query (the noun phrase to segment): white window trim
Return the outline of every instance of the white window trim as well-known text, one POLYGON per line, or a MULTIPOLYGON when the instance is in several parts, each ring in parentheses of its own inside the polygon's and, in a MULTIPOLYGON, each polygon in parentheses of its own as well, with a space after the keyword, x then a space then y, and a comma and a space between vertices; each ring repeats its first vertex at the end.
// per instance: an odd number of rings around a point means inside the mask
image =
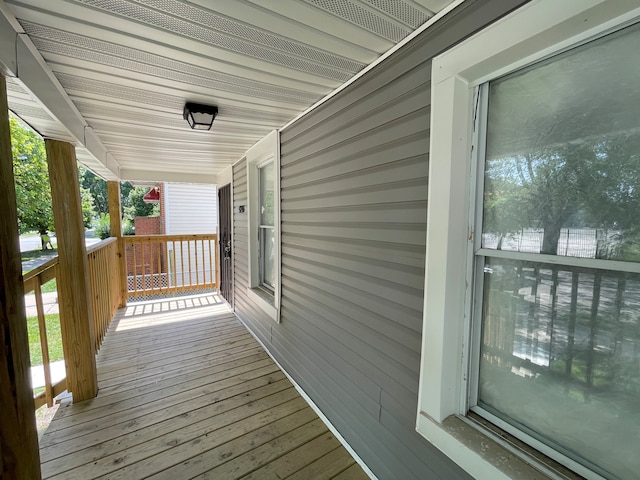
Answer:
POLYGON ((248 281, 249 287, 247 291, 250 298, 257 305, 275 321, 280 323, 281 269, 281 247, 280 243, 281 233, 280 210, 280 145, 279 132, 274 130, 247 151, 246 155, 247 167, 247 195, 248 221, 248 258, 249 276, 248 281), (259 282, 258 235, 259 211, 259 201, 258 168, 273 160, 275 168, 274 203, 274 221, 275 255, 274 265, 276 281, 274 288, 272 303, 268 299, 270 295, 259 291, 260 287, 259 282))
POLYGON ((461 421, 454 429, 442 424, 447 417, 464 415, 468 361, 465 357, 469 331, 469 243, 473 237, 474 218, 470 213, 470 194, 474 176, 471 154, 474 89, 480 84, 589 39, 639 16, 638 1, 629 0, 534 0, 433 60, 431 88, 431 120, 429 185, 423 335, 417 420, 417 431, 468 472, 477 478, 510 478, 503 458, 518 459, 496 443, 489 441, 494 449, 476 448, 465 440, 463 431, 467 424, 461 421))

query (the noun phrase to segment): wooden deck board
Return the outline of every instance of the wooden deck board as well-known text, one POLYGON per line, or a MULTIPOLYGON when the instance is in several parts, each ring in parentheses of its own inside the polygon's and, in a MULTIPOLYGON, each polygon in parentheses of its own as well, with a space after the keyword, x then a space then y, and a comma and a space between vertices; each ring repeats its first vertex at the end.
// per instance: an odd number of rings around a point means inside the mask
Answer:
POLYGON ((223 479, 318 478, 363 479, 368 477, 298 394, 289 381, 237 319, 214 295, 135 305, 119 312, 109 330, 97 359, 100 392, 95 399, 75 405, 62 405, 41 440, 42 473, 44 479, 175 479, 208 478, 223 479))

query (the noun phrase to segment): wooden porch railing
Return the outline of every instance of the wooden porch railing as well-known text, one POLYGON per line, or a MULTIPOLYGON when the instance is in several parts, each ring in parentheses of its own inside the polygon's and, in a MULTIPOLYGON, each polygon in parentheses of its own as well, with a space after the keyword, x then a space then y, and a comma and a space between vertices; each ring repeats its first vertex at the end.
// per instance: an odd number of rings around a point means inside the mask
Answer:
POLYGON ((123 237, 125 256, 125 280, 127 287, 127 298, 191 292, 217 288, 218 256, 217 234, 196 234, 194 235, 165 235, 127 236, 123 237))
MULTIPOLYGON (((174 293, 183 293, 217 288, 218 257, 217 252, 218 245, 216 233, 195 235, 170 235, 134 236, 122 238, 125 255, 124 280, 128 286, 127 298, 141 296, 174 293)), ((121 301, 120 260, 118 253, 118 239, 110 238, 87 248, 88 267, 94 335, 93 342, 97 353, 112 319, 121 301)), ((34 397, 36 409, 45 404, 52 407, 54 398, 68 388, 66 377, 53 385, 50 366, 50 358, 41 286, 57 277, 59 259, 56 257, 24 275, 24 294, 34 293, 35 297, 45 381, 44 391, 34 397)), ((65 319, 61 312, 60 323, 64 324, 65 319)), ((63 352, 66 360, 67 355, 63 344, 63 352)))
MULTIPOLYGON (((111 321, 119 304, 119 268, 118 245, 116 238, 110 238, 92 246, 87 249, 88 263, 88 271, 92 304, 94 327, 94 345, 97 353, 111 321)), ((53 398, 68 388, 66 378, 52 385, 50 365, 50 358, 41 286, 57 277, 59 259, 56 257, 24 275, 23 279, 25 295, 34 291, 35 296, 43 363, 45 384, 44 391, 34 397, 35 409, 46 403, 50 408, 53 404, 53 398)), ((61 324, 65 321, 61 313, 60 318, 61 324)), ((63 352, 66 357, 63 344, 63 352)))
POLYGON ((50 358, 45 319, 44 308, 42 297, 41 286, 57 277, 58 257, 56 256, 42 265, 25 274, 23 278, 24 292, 26 294, 34 292, 35 297, 43 364, 45 384, 44 391, 34 397, 35 408, 38 408, 46 403, 50 408, 53 404, 53 398, 64 391, 67 387, 66 377, 55 384, 52 384, 50 365, 50 358))
POLYGON ((97 353, 120 302, 119 296, 120 292, 120 269, 117 238, 112 237, 88 248, 88 272, 92 302, 94 329, 94 345, 97 353))

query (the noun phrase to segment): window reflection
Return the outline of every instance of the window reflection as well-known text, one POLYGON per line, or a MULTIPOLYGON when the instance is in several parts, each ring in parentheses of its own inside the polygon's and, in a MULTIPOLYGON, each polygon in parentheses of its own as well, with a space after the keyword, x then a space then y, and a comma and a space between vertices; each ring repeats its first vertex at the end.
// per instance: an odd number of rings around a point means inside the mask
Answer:
POLYGON ((590 258, 640 261, 640 131, 638 127, 638 112, 640 108, 640 89, 637 80, 640 76, 640 28, 636 25, 607 36, 593 43, 570 51, 489 83, 483 210, 483 246, 487 248, 590 258))
POLYGON ((534 436, 548 443, 558 444, 557 449, 582 452, 587 462, 597 458, 602 466, 627 456, 626 462, 638 471, 640 463, 637 453, 632 452, 640 442, 637 426, 640 422, 640 275, 517 261, 487 259, 484 270, 484 317, 481 346, 479 405, 499 416, 506 415, 534 436), (601 458, 604 439, 616 451, 609 460, 601 458))

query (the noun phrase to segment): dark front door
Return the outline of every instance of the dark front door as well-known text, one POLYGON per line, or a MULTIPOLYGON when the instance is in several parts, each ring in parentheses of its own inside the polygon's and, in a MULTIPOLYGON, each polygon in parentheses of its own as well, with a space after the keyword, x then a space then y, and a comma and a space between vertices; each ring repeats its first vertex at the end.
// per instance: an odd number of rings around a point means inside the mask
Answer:
POLYGON ((232 295, 233 276, 232 257, 232 227, 231 188, 230 184, 218 189, 219 232, 220 270, 220 294, 231 304, 233 304, 232 295))

